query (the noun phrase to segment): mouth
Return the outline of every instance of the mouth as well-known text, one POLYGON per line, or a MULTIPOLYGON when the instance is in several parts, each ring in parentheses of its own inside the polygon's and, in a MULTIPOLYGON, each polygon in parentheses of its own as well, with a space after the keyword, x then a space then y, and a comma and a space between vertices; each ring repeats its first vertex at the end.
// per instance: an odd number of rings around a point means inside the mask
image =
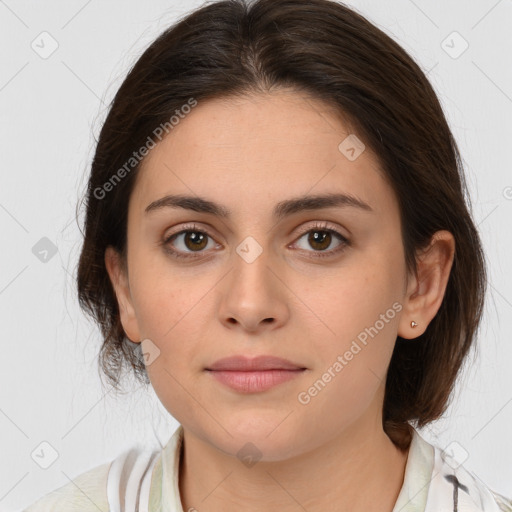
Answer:
POLYGON ((308 369, 303 366, 284 359, 271 356, 260 356, 252 359, 242 356, 235 356, 216 361, 215 363, 204 369, 216 380, 221 383, 238 392, 245 393, 255 393, 265 391, 285 382, 289 381, 303 374, 308 369))
POLYGON ((230 357, 221 359, 204 369, 212 371, 246 371, 251 372, 255 371, 276 370, 299 370, 306 369, 303 365, 297 364, 285 359, 273 356, 259 356, 254 358, 250 358, 240 355, 230 357))
POLYGON ((274 369, 274 370, 247 371, 215 370, 207 370, 214 378, 223 384, 238 392, 245 393, 253 393, 262 392, 272 388, 278 385, 293 379, 305 372, 307 369, 285 370, 274 369))

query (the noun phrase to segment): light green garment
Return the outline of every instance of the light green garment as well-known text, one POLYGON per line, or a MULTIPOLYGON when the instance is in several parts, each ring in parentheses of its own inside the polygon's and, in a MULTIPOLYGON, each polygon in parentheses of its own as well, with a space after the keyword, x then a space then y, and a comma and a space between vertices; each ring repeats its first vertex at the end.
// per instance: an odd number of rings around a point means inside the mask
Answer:
MULTIPOLYGON (((115 461, 98 466, 82 474, 66 485, 48 494, 27 508, 24 512, 100 512, 184 512, 181 504, 178 482, 179 466, 184 428, 180 425, 162 450, 153 452, 152 462, 144 470, 147 474, 149 496, 145 497, 146 504, 140 503, 138 510, 134 501, 118 508, 108 504, 113 492, 124 494, 128 476, 131 470, 135 482, 141 481, 143 476, 141 468, 135 471, 133 461, 137 459, 146 460, 149 454, 145 452, 146 458, 142 457, 142 450, 131 450, 131 464, 122 461, 122 456, 117 457, 118 467, 122 469, 120 482, 108 482, 109 471, 115 461)), ((481 503, 492 504, 492 508, 504 512, 512 512, 512 501, 491 491, 462 468, 452 471, 441 458, 441 451, 424 440, 418 432, 414 430, 405 470, 404 481, 395 505, 392 512, 423 512, 438 508, 440 503, 444 510, 448 511, 458 509, 459 511, 488 510, 481 503), (470 488, 471 494, 460 491, 460 502, 452 508, 452 490, 445 481, 437 485, 436 474, 458 474, 462 482, 466 482, 470 488)), ((139 492, 139 498, 144 493, 139 492)))
POLYGON ((109 509, 106 492, 106 483, 111 462, 98 466, 74 478, 73 481, 44 496, 28 507, 24 512, 65 512, 82 511, 109 512, 109 509))

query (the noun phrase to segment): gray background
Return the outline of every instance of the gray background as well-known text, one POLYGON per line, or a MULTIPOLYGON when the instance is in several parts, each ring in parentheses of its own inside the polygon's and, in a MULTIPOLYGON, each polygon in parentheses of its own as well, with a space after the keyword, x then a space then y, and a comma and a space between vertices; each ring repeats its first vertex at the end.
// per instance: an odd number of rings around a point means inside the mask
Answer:
MULTIPOLYGON (((88 168, 93 152, 93 134, 98 134, 108 104, 131 65, 152 40, 179 16, 203 3, 198 1, 156 0, 149 2, 110 0, 26 1, 0 0, 0 135, 1 145, 0 208, 0 304, 3 362, 0 377, 0 511, 16 511, 91 468, 115 458, 123 450, 138 443, 151 446, 166 442, 177 425, 152 393, 133 388, 131 394, 117 398, 101 389, 95 361, 100 342, 98 329, 81 314, 77 303, 74 281, 81 240, 74 217, 76 205, 84 191, 88 168), (59 457, 45 470, 30 456, 44 441, 55 449, 59 457), (49 56, 53 44, 59 47, 49 56)), ((465 370, 445 418, 421 431, 425 438, 445 449, 451 442, 466 458, 463 464, 494 490, 512 497, 512 291, 511 257, 512 177, 510 162, 512 99, 512 0, 461 1, 362 0, 347 2, 399 42, 426 71, 439 96, 465 160, 474 213, 489 261, 489 288, 485 316, 478 340, 478 359, 465 370)))

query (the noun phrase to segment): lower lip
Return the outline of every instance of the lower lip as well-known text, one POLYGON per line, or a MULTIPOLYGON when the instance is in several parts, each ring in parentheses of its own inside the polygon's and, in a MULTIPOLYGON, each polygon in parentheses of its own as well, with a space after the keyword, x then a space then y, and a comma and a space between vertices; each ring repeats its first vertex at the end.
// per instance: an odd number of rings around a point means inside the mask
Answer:
POLYGON ((295 370, 276 370, 254 371, 216 371, 208 370, 216 379, 233 389, 239 392, 246 393, 253 393, 265 391, 277 385, 290 380, 302 374, 306 370, 302 369, 295 370))

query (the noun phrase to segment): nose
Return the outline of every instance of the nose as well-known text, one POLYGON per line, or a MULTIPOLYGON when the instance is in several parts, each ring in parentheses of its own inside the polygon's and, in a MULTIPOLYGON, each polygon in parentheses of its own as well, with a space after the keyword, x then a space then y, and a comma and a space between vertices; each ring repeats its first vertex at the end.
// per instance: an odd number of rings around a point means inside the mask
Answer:
POLYGON ((275 329, 283 325, 287 321, 289 314, 287 299, 289 292, 283 281, 284 277, 280 268, 272 259, 270 250, 264 250, 255 257, 246 257, 246 253, 233 252, 231 271, 221 286, 220 293, 219 320, 228 328, 233 329, 238 328, 248 332, 255 333, 262 330, 275 329))

